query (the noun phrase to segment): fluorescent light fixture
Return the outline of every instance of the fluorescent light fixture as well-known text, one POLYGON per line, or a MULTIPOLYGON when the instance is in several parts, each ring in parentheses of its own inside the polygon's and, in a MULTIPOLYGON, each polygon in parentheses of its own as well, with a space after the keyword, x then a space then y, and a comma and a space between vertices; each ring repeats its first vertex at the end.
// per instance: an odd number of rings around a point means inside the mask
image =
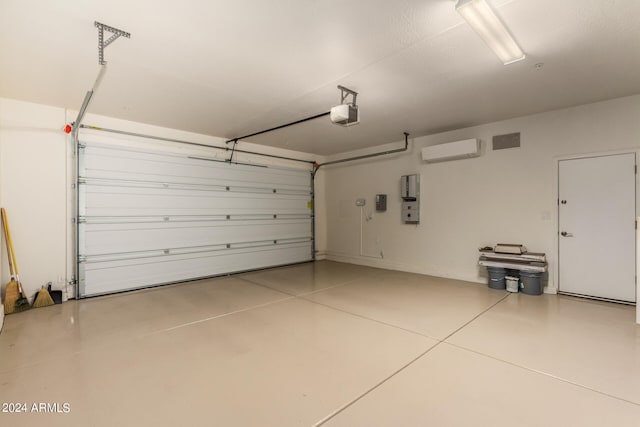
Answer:
POLYGON ((505 65, 525 59, 525 54, 515 41, 507 29, 494 12, 489 5, 486 0, 458 0, 456 6, 456 10, 468 23, 473 29, 495 53, 505 65))

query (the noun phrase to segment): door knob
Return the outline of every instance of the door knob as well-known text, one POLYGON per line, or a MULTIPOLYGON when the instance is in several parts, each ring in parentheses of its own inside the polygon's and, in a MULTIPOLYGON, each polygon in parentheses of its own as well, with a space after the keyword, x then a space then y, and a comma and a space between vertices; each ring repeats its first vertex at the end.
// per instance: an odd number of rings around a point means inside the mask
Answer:
POLYGON ((565 231, 562 231, 560 234, 564 237, 573 237, 573 234, 565 231))

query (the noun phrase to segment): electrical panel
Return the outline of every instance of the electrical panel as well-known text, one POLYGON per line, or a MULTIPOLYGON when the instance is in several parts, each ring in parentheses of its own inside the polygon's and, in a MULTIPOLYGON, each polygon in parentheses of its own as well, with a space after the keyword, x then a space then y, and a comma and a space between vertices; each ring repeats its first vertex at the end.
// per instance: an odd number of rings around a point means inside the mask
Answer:
POLYGON ((406 175, 401 177, 402 216, 402 221, 407 224, 418 224, 419 222, 420 199, 419 195, 420 191, 420 177, 417 173, 412 175, 406 175))
POLYGON ((375 198, 376 210, 378 212, 382 212, 386 211, 387 207, 387 195, 385 194, 377 194, 375 198))

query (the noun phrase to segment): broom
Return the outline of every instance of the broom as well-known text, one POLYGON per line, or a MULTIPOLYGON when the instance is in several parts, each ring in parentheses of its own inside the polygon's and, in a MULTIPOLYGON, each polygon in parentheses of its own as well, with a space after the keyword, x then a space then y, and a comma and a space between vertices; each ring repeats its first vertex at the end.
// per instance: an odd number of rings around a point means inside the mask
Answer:
POLYGON ((6 212, 2 207, 1 212, 3 225, 5 234, 5 238, 7 247, 11 277, 11 281, 7 285, 5 295, 5 314, 16 312, 24 311, 30 308, 29 302, 25 295, 23 287, 19 280, 18 269, 15 258, 6 212))
POLYGON ((32 305, 33 308, 37 308, 49 306, 55 304, 47 288, 43 286, 38 292, 36 296, 32 305))
POLYGON ((4 307, 5 314, 12 314, 15 310, 16 303, 20 296, 18 284, 15 278, 12 261, 6 223, 6 214, 4 208, 1 209, 3 227, 8 258, 8 263, 11 276, 10 282, 6 284, 4 307))

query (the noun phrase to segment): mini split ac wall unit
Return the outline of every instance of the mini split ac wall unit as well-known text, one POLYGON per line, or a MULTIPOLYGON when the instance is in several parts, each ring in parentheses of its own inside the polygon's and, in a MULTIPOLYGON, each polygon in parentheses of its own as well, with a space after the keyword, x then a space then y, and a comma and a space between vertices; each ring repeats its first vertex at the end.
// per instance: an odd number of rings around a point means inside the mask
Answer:
POLYGON ((421 149, 422 159, 428 163, 432 163, 459 159, 476 157, 480 156, 480 141, 475 138, 473 139, 463 140, 454 142, 429 146, 421 149))

